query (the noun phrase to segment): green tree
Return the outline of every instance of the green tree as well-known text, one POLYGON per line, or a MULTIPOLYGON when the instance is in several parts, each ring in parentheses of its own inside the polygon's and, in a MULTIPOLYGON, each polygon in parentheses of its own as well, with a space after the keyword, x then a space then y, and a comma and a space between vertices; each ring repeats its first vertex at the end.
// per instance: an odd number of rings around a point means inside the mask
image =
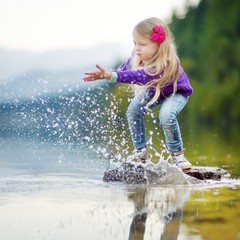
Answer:
POLYGON ((178 51, 182 64, 189 76, 194 88, 195 93, 190 102, 188 108, 189 115, 195 119, 204 120, 210 123, 233 122, 239 122, 240 118, 240 102, 237 97, 240 89, 239 73, 240 65, 240 23, 239 19, 240 13, 240 5, 238 0, 233 0, 229 1, 225 0, 202 0, 197 7, 189 7, 187 14, 184 18, 178 18, 176 14, 172 17, 172 21, 170 25, 178 45, 178 51))

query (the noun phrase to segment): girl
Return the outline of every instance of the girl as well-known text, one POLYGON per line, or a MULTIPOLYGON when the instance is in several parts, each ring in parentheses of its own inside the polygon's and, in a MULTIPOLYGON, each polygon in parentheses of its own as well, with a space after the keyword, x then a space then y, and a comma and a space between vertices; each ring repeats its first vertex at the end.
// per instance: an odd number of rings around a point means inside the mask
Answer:
POLYGON ((133 161, 146 163, 147 157, 147 143, 145 135, 144 119, 144 115, 148 109, 151 109, 159 105, 161 106, 159 114, 160 126, 163 130, 166 139, 166 143, 172 157, 172 163, 182 169, 187 169, 191 168, 191 164, 184 156, 184 149, 177 117, 178 114, 183 108, 187 102, 189 97, 194 92, 185 73, 181 67, 172 36, 168 27, 164 22, 157 18, 150 18, 142 21, 135 26, 133 30, 134 51, 132 56, 115 71, 110 72, 104 69, 100 65, 96 65, 97 71, 85 73, 84 81, 92 81, 100 79, 106 79, 113 83, 117 83, 134 84, 137 88, 135 95, 128 108, 127 113, 127 117, 132 140, 135 150, 133 154, 126 159, 129 161, 133 161))

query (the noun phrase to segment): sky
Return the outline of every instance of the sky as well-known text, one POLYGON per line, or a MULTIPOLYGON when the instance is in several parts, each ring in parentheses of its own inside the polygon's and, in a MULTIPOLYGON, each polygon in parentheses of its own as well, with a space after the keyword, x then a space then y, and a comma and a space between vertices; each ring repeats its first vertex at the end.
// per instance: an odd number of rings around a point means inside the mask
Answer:
POLYGON ((128 46, 132 43, 132 29, 139 21, 152 16, 158 17, 166 21, 170 19, 173 9, 177 9, 179 13, 184 13, 184 8, 186 1, 196 5, 199 0, 0 0, 0 47, 9 50, 21 50, 41 53, 47 51, 61 49, 88 48, 101 44, 114 43, 128 46))

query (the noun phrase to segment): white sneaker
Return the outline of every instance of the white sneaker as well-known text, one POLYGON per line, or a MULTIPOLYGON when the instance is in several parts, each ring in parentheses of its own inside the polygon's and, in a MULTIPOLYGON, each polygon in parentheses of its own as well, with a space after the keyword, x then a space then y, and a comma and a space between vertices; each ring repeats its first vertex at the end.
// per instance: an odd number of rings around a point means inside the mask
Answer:
POLYGON ((173 154, 172 159, 172 164, 175 165, 180 168, 184 170, 185 169, 189 169, 193 166, 192 165, 184 156, 184 154, 179 154, 181 155, 176 155, 174 156, 173 154))
POLYGON ((139 150, 134 150, 134 153, 128 157, 127 158, 127 162, 133 162, 146 163, 148 153, 147 155, 147 148, 145 147, 139 150))

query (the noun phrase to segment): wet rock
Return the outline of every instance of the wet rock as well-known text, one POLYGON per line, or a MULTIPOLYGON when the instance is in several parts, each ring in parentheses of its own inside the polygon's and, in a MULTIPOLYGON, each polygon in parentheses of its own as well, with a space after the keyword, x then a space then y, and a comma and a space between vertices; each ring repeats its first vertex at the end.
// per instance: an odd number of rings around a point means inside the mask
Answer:
POLYGON ((188 181, 181 170, 171 165, 164 161, 158 164, 150 163, 144 165, 140 164, 138 165, 135 163, 124 163, 117 165, 112 165, 109 169, 105 171, 103 179, 106 182, 112 182, 119 181, 123 182, 136 184, 141 183, 166 184, 187 184, 188 181))
POLYGON ((184 173, 192 177, 202 180, 211 180, 209 179, 216 180, 221 180, 222 177, 229 177, 230 175, 227 171, 221 168, 217 167, 209 167, 197 166, 193 166, 192 168, 187 170, 183 170, 184 173))
POLYGON ((228 177, 229 175, 227 171, 221 168, 215 167, 206 167, 194 166, 188 170, 182 170, 164 161, 157 164, 149 163, 144 165, 133 163, 124 163, 110 166, 110 168, 105 171, 103 179, 106 182, 113 182, 118 181, 122 182, 139 184, 140 183, 168 184, 181 184, 196 183, 200 180, 210 180, 208 179, 216 180, 220 180, 222 176, 228 177))
POLYGON ((105 171, 103 179, 106 182, 118 181, 130 183, 146 183, 145 171, 143 166, 129 163, 122 163, 121 165, 117 166, 110 166, 110 168, 109 169, 105 171))

